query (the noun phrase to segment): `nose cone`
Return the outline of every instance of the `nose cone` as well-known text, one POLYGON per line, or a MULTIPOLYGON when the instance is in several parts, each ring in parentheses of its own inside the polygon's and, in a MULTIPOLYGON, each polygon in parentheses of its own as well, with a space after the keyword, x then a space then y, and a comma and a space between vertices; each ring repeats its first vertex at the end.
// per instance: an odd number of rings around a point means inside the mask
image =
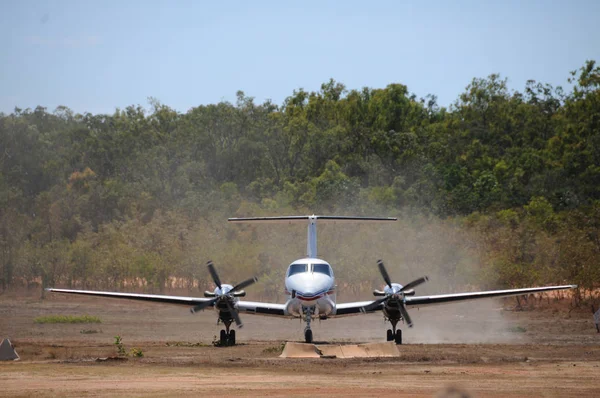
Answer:
POLYGON ((397 283, 392 283, 392 288, 386 285, 384 288, 384 292, 387 294, 393 294, 397 293, 402 289, 402 285, 397 283))
POLYGON ((233 287, 232 285, 226 284, 222 284, 220 290, 217 286, 214 291, 215 295, 219 296, 220 295, 229 293, 233 287))
POLYGON ((333 279, 326 275, 318 273, 308 272, 304 273, 296 274, 289 277, 286 282, 286 287, 288 291, 296 291, 296 297, 303 301, 311 302, 324 296, 332 287, 333 279))

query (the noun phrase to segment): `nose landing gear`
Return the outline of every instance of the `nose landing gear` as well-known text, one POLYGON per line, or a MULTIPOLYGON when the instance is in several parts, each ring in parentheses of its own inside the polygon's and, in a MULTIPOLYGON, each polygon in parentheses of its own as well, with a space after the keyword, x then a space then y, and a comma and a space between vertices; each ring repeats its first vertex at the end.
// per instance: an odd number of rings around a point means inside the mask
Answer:
POLYGON ((304 332, 305 338, 305 342, 308 343, 312 343, 313 341, 313 336, 311 328, 311 323, 313 311, 313 307, 308 307, 304 308, 304 319, 306 323, 305 331, 304 332))
POLYGON ((312 330, 307 328, 305 330, 305 342, 308 343, 312 343, 313 339, 312 330))

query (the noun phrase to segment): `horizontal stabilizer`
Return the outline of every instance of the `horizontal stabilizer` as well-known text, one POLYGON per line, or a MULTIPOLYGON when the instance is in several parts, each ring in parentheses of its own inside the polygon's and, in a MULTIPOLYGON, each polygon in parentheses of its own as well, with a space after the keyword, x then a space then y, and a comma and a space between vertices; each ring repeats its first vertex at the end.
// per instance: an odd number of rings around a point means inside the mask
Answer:
POLYGON ((326 222, 332 223, 351 222, 359 221, 360 222, 368 222, 397 221, 397 218, 389 217, 366 217, 344 216, 335 216, 315 215, 313 216, 286 216, 264 217, 231 218, 227 220, 231 222, 240 222, 249 223, 256 222, 279 223, 284 223, 305 222, 305 220, 319 220, 319 223, 326 222))

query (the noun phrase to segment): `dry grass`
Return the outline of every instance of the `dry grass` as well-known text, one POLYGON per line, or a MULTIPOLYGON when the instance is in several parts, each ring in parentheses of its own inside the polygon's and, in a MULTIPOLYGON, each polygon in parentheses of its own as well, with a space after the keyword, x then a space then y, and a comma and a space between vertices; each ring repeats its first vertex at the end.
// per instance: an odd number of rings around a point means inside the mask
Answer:
POLYGON ((48 316, 42 316, 34 318, 34 322, 40 324, 44 324, 51 323, 49 324, 64 323, 72 324, 89 323, 101 323, 101 319, 95 316, 85 315, 76 316, 72 315, 50 315, 48 316))

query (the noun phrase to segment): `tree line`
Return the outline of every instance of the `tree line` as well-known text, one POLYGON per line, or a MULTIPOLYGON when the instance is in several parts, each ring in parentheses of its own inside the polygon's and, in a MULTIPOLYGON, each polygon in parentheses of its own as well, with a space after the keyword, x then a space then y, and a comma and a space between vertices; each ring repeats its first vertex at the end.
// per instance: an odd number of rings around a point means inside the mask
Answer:
POLYGON ((425 269, 472 286, 513 287, 546 283, 578 283, 584 298, 600 284, 600 68, 591 60, 569 75, 570 90, 529 80, 522 91, 509 90, 506 79, 496 74, 473 80, 449 108, 439 106, 434 95, 419 98, 400 83, 381 88, 350 89, 332 79, 315 92, 296 90, 280 105, 267 101, 261 104, 239 91, 236 102, 201 105, 181 113, 151 97, 148 109, 132 105, 109 114, 75 113, 63 105, 51 112, 42 107, 15 110, 10 114, 0 114, 0 289, 61 285, 90 288, 155 291, 177 288, 202 291, 211 285, 202 264, 211 257, 235 280, 254 272, 262 275, 259 294, 278 295, 287 263, 302 254, 305 230, 228 226, 225 221, 228 216, 329 213, 400 216, 396 227, 359 227, 331 232, 319 242, 345 278, 347 290, 359 293, 379 283, 372 259, 388 255, 400 277, 425 269))

